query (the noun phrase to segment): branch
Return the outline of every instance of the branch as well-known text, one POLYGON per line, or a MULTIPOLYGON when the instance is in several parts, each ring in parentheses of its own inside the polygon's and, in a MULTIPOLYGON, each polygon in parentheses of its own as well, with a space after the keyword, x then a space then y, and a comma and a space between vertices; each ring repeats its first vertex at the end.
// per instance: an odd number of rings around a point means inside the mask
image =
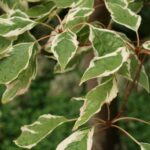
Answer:
POLYGON ((145 124, 150 125, 150 122, 137 118, 131 117, 120 117, 120 118, 113 120, 112 123, 116 123, 116 122, 124 120, 131 121, 135 121, 140 122, 145 124))
POLYGON ((145 58, 144 56, 143 60, 142 60, 140 65, 137 71, 136 70, 136 74, 134 78, 132 83, 127 86, 126 95, 125 93, 125 98, 121 107, 118 114, 115 118, 117 118, 121 116, 125 108, 129 98, 135 86, 135 84, 140 74, 140 72, 142 68, 143 62, 144 64, 144 58, 145 58))

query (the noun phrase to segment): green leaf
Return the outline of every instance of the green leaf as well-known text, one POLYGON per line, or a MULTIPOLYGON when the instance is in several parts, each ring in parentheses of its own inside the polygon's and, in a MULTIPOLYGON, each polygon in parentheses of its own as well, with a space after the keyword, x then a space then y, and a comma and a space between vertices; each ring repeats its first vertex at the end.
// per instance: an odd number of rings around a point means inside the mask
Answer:
MULTIPOLYGON (((150 92, 149 81, 148 76, 145 70, 144 66, 143 65, 140 73, 140 74, 138 78, 138 83, 148 91, 146 92, 150 92)), ((137 57, 132 57, 134 58, 130 59, 131 67, 130 66, 131 76, 133 80, 135 77, 135 71, 136 73, 140 65, 140 62, 137 57)))
POLYGON ((132 1, 128 4, 128 8, 135 12, 135 13, 139 13, 143 7, 143 3, 144 5, 143 0, 130 0, 132 1))
POLYGON ((17 140, 14 141, 16 145, 23 148, 30 149, 35 146, 43 139, 47 136, 57 127, 65 122, 69 121, 64 117, 62 116, 54 116, 49 114, 45 114, 45 115, 40 116, 37 121, 33 123, 30 125, 23 126, 21 129, 22 132, 20 136, 17 140))
POLYGON ((70 9, 66 17, 63 21, 64 27, 67 28, 68 28, 75 32, 79 31, 79 30, 85 26, 85 24, 83 23, 87 22, 87 19, 94 10, 93 8, 81 7, 75 7, 71 9, 70 9))
POLYGON ((32 7, 27 10, 26 13, 27 13, 29 17, 34 18, 42 18, 47 15, 51 13, 55 8, 55 7, 54 3, 50 1, 51 2, 46 2, 32 7))
POLYGON ((141 23, 141 17, 132 11, 128 8, 126 7, 129 5, 125 4, 127 5, 122 5, 121 3, 121 5, 115 2, 110 2, 113 0, 107 0, 106 2, 106 6, 108 10, 111 14, 112 19, 117 23, 122 25, 132 30, 137 32, 141 23))
POLYGON ((2 18, 1 16, 0 21, 0 36, 7 37, 8 37, 8 38, 17 36, 33 28, 36 24, 35 22, 29 19, 21 17, 14 17, 16 16, 9 18, 2 18))
POLYGON ((32 53, 33 45, 33 43, 21 43, 16 45, 11 48, 11 52, 10 56, 5 58, 1 60, 0 61, 0 84, 7 84, 16 79, 21 72, 26 69, 29 63, 30 58, 32 53))
MULTIPOLYGON (((131 81, 133 81, 135 77, 137 72, 140 65, 140 62, 136 56, 132 56, 130 59, 130 60, 127 61, 118 72, 118 74, 119 74, 124 77, 131 81)), ((137 80, 138 84, 144 88, 147 92, 150 92, 150 89, 148 76, 145 70, 144 66, 142 66, 142 68, 140 72, 139 76, 137 80)))
POLYGON ((27 31, 28 32, 22 33, 24 34, 19 35, 16 41, 14 41, 14 44, 25 43, 34 42, 35 43, 33 48, 33 52, 34 51, 38 52, 39 51, 41 47, 39 43, 34 41, 36 41, 36 39, 31 33, 27 31))
POLYGON ((0 36, 0 56, 1 56, 6 53, 7 53, 10 48, 12 45, 12 41, 0 36))
POLYGON ((29 16, 25 13, 22 11, 18 9, 14 10, 11 10, 8 15, 7 18, 10 17, 21 17, 22 18, 29 19, 29 16))
POLYGON ((90 0, 79 0, 76 6, 76 7, 80 7, 93 8, 94 6, 94 1, 90 0))
POLYGON ((147 50, 150 50, 150 41, 147 41, 143 43, 143 48, 147 50))
POLYGON ((53 38, 51 50, 56 58, 62 69, 63 70, 64 70, 66 66, 74 56, 78 47, 78 43, 76 34, 75 34, 69 30, 68 30, 64 32, 59 34, 53 38))
POLYGON ((87 130, 77 131, 72 134, 63 141, 57 146, 56 150, 91 150, 92 146, 93 140, 92 141, 93 137, 94 129, 90 129, 92 130, 87 130))
POLYGON ((57 7, 62 8, 72 7, 80 0, 51 0, 56 3, 57 7))
POLYGON ((17 78, 17 79, 6 85, 6 89, 2 96, 2 103, 4 104, 9 102, 13 100, 16 96, 24 94, 28 89, 31 83, 31 81, 35 78, 36 72, 36 59, 34 58, 33 57, 30 61, 30 62, 26 70, 22 71, 17 78))
POLYGON ((125 62, 127 61, 129 54, 127 50, 125 49, 127 48, 121 47, 123 48, 119 48, 116 52, 100 57, 96 57, 91 61, 89 66, 84 73, 81 79, 80 85, 81 84, 86 81, 97 77, 105 77, 115 73, 121 68, 124 63, 125 62))
POLYGON ((118 1, 114 0, 106 0, 106 4, 109 3, 116 4, 123 7, 127 7, 129 2, 127 1, 129 0, 116 0, 118 1))
POLYGON ((29 2, 40 2, 42 0, 26 0, 29 2))
POLYGON ((150 144, 146 143, 140 143, 141 150, 150 150, 150 144))
POLYGON ((85 97, 85 99, 84 104, 80 110, 80 116, 75 124, 74 129, 76 129, 87 122, 92 116, 100 111, 104 103, 110 103, 117 95, 118 91, 117 87, 117 83, 116 83, 115 79, 110 79, 105 82, 99 85, 90 91, 85 97))
POLYGON ((8 13, 13 9, 19 9, 23 10, 27 9, 28 5, 27 1, 17 0, 1 0, 0 2, 0 6, 4 11, 8 13))
POLYGON ((81 30, 86 24, 84 23, 86 23, 88 18, 94 11, 93 7, 94 5, 94 1, 88 0, 82 0, 78 2, 77 5, 70 9, 68 13, 63 21, 64 27, 67 28, 71 29, 72 31, 77 32, 81 30))
POLYGON ((90 34, 89 39, 92 44, 92 46, 95 51, 95 55, 98 56, 102 56, 116 51, 118 48, 123 47, 125 46, 125 42, 124 41, 119 34, 116 33, 116 32, 105 29, 95 28, 97 27, 90 26, 90 34))

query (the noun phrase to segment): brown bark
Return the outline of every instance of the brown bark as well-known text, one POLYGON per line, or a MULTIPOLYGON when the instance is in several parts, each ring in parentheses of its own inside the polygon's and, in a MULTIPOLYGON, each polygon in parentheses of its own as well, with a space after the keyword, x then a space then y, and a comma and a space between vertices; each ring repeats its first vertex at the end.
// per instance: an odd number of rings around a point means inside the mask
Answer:
MULTIPOLYGON (((101 126, 97 126, 95 129, 93 143, 93 150, 119 150, 121 149, 119 146, 120 141, 119 138, 118 133, 115 129, 111 128, 100 132, 101 128, 101 126)), ((89 22, 96 21, 100 21, 103 25, 108 26, 110 19, 110 15, 107 10, 102 0, 96 0, 95 3, 95 11, 91 16, 89 20, 89 22)), ((107 120, 107 107, 105 106, 103 106, 101 111, 93 117, 96 118, 100 118, 106 120, 107 120)), ((115 116, 116 115, 117 107, 117 100, 114 100, 111 105, 110 108, 110 112, 111 116, 110 116, 111 118, 115 116)), ((91 89, 97 85, 97 81, 95 79, 87 82, 87 91, 91 90, 91 89)), ((88 67, 90 61, 93 57, 93 55, 92 53, 87 55, 85 67, 88 67)), ((91 119, 90 124, 93 125, 97 123, 94 119, 91 119)))

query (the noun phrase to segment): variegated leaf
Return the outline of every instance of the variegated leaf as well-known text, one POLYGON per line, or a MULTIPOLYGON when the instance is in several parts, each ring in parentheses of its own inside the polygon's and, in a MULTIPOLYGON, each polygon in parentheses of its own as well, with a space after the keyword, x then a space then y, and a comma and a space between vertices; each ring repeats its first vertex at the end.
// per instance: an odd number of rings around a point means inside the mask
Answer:
POLYGON ((75 6, 78 1, 79 0, 51 0, 56 3, 57 7, 62 8, 72 7, 75 6))
POLYGON ((143 43, 143 48, 147 50, 150 50, 150 41, 147 41, 143 43))
POLYGON ((125 1, 121 1, 121 3, 115 2, 113 1, 115 0, 107 0, 105 1, 106 5, 106 6, 108 10, 111 14, 112 19, 117 23, 122 25, 132 30, 137 32, 141 23, 141 17, 134 12, 132 11, 128 8, 128 4, 126 0, 125 1))
POLYGON ((80 7, 93 8, 94 6, 94 1, 92 0, 78 0, 78 2, 76 6, 76 7, 80 7))
POLYGON ((24 43, 28 43, 31 42, 35 43, 33 48, 33 52, 34 51, 38 52, 41 47, 39 43, 34 41, 36 41, 36 39, 30 32, 26 32, 18 36, 17 40, 14 41, 14 44, 24 43))
POLYGON ((26 0, 29 2, 40 2, 42 0, 26 0))
POLYGON ((21 0, 1 0, 0 3, 0 8, 2 8, 5 12, 9 13, 12 9, 19 9, 26 10, 28 6, 28 5, 27 1, 21 0))
MULTIPOLYGON (((132 56, 132 58, 126 62, 118 72, 118 74, 126 78, 131 81, 133 81, 136 75, 136 72, 137 74, 140 66, 140 63, 137 57, 136 56, 132 56)), ((144 66, 142 66, 140 73, 137 79, 137 83, 141 86, 148 92, 150 92, 150 89, 148 76, 145 70, 144 66)))
POLYGON ((0 56, 1 56, 7 53, 12 45, 12 41, 3 37, 0 36, 0 56))
POLYGON ((94 49, 96 57, 97 56, 102 56, 116 51, 118 48, 123 47, 125 46, 125 42, 121 37, 120 35, 113 31, 108 30, 106 29, 102 29, 91 26, 90 27, 90 34, 89 39, 92 44, 93 49, 94 49))
POLYGON ((28 65, 27 69, 26 69, 20 73, 18 77, 16 78, 18 79, 16 79, 10 83, 6 85, 6 89, 2 96, 2 100, 1 100, 3 104, 6 103, 7 103, 13 100, 16 96, 24 94, 28 89, 30 85, 32 80, 35 78, 36 72, 36 58, 33 58, 36 56, 33 56, 30 61, 29 65, 28 65))
POLYGON ((26 13, 27 13, 29 17, 34 18, 39 18, 37 19, 42 18, 47 15, 51 13, 55 8, 56 7, 54 3, 50 1, 43 3, 32 7, 27 10, 26 13))
POLYGON ((57 146, 56 150, 91 150, 93 141, 93 135, 94 129, 92 129, 88 130, 90 129, 87 130, 77 131, 72 134, 63 141, 57 146))
POLYGON ((123 48, 119 48, 116 52, 109 54, 106 55, 101 57, 96 57, 91 61, 89 66, 84 73, 81 79, 80 85, 81 84, 86 81, 94 78, 101 77, 105 77, 115 73, 121 68, 124 63, 125 62, 126 62, 129 56, 129 52, 127 51, 125 47, 121 47, 123 48))
MULTIPOLYGON (((32 54, 28 67, 23 71, 22 71, 16 79, 8 84, 6 84, 6 89, 2 96, 2 103, 6 103, 14 99, 16 96, 24 94, 28 89, 30 85, 32 80, 35 78, 37 69, 37 53, 40 48, 40 47, 37 42, 33 47, 32 54)), ((20 35, 16 41, 14 42, 15 44, 27 42, 34 42, 36 40, 33 36, 33 35, 28 32, 23 33, 25 34, 20 35)))
POLYGON ((8 15, 7 18, 12 17, 19 17, 27 19, 29 19, 29 16, 25 13, 22 11, 18 9, 14 10, 11 10, 8 15))
POLYGON ((50 134, 51 134, 52 131, 60 125, 68 121, 65 117, 61 116, 54 116, 49 114, 45 114, 45 115, 40 116, 37 121, 33 123, 30 125, 23 126, 21 129, 22 132, 18 139, 14 141, 16 145, 23 148, 30 149, 35 146, 43 139, 50 134))
POLYGON ((87 19, 87 17, 91 16, 90 15, 94 10, 93 8, 81 7, 75 7, 71 9, 70 9, 66 17, 63 21, 64 27, 67 28, 68 28, 75 32, 79 31, 81 28, 85 26, 84 22, 85 23, 87 19))
POLYGON ((30 58, 32 53, 33 45, 35 44, 31 43, 21 43, 16 45, 11 48, 11 52, 10 56, 5 58, 1 60, 0 61, 0 84, 7 84, 16 79, 21 72, 26 69, 29 63, 30 58))
POLYGON ((36 24, 35 22, 29 19, 21 17, 14 17, 16 16, 9 18, 2 18, 1 16, 0 21, 0 36, 11 38, 11 37, 15 37, 33 28, 36 24))
POLYGON ((150 144, 148 143, 140 143, 141 150, 150 150, 150 144))
POLYGON ((143 3, 144 5, 143 0, 137 0, 139 1, 135 0, 131 0, 128 5, 128 8, 135 12, 135 13, 139 13, 143 7, 143 3))
POLYGON ((104 103, 109 103, 117 96, 118 90, 116 80, 111 78, 105 82, 99 85, 90 91, 85 97, 84 105, 82 107, 80 111, 80 116, 76 122, 74 128, 75 129, 76 129, 87 122, 92 116, 100 111, 104 103))
POLYGON ((56 58, 61 67, 62 70, 64 70, 66 66, 74 56, 78 47, 78 43, 76 34, 75 34, 69 30, 66 31, 55 36, 52 42, 51 50, 56 58))
POLYGON ((116 0, 118 1, 114 0, 106 0, 106 4, 109 3, 110 3, 122 6, 123 7, 127 7, 129 3, 129 1, 127 0, 116 0))

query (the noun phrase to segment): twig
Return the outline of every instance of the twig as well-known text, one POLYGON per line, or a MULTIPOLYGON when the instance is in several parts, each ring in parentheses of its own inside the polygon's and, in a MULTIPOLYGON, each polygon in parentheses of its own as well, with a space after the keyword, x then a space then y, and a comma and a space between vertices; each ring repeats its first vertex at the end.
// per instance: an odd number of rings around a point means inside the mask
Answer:
POLYGON ((95 6, 94 9, 96 9, 105 5, 106 4, 102 3, 100 4, 95 6))
POLYGON ((104 124, 107 122, 102 119, 98 118, 91 118, 98 121, 101 123, 105 123, 104 124))
POLYGON ((33 42, 35 42, 36 43, 45 39, 50 38, 51 35, 47 35, 45 36, 40 38, 33 42))
POLYGON ((137 42, 137 47, 141 46, 140 45, 140 41, 139 34, 140 33, 136 32, 137 42))
POLYGON ((68 122, 72 122, 77 121, 77 118, 73 119, 69 119, 68 122))
POLYGON ((47 23, 38 22, 37 23, 42 25, 52 30, 53 31, 56 29, 50 25, 46 24, 47 23))
POLYGON ((109 128, 110 127, 102 127, 104 128, 99 128, 101 129, 95 132, 96 134, 101 132, 109 128))
POLYGON ((140 144, 135 138, 122 128, 116 125, 111 125, 111 127, 117 128, 119 130, 127 136, 133 140, 136 144, 140 145, 140 144))
POLYGON ((107 108, 107 119, 110 120, 110 106, 107 102, 106 106, 107 108))
POLYGON ((121 116, 125 108, 129 98, 134 88, 136 82, 140 74, 141 69, 144 61, 144 58, 141 62, 141 63, 137 71, 132 83, 128 85, 125 96, 125 98, 119 112, 115 118, 117 118, 121 116))
POLYGON ((112 22, 112 18, 107 26, 107 29, 111 30, 113 21, 112 22))
POLYGON ((150 125, 150 122, 148 122, 144 120, 138 118, 130 117, 120 117, 120 118, 113 120, 112 123, 115 123, 119 121, 125 120, 130 121, 135 121, 147 124, 148 125, 150 125))

